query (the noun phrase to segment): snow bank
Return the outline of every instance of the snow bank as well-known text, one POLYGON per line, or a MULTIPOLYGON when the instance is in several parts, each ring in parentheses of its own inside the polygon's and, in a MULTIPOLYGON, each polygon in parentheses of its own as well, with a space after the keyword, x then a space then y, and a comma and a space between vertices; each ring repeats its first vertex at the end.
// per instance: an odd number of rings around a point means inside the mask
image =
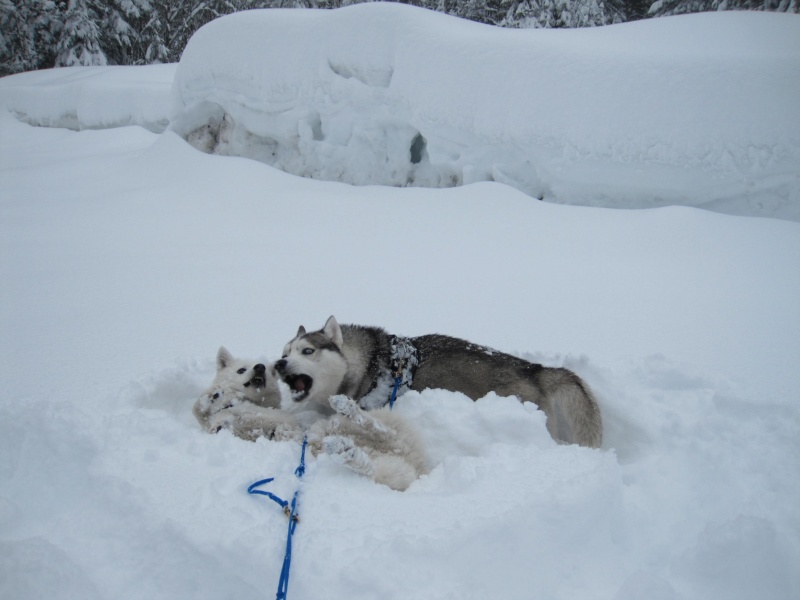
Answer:
POLYGON ((70 67, 22 73, 0 79, 0 107, 6 108, 19 119, 32 125, 68 128, 78 130, 138 125, 159 133, 167 127, 170 101, 170 91, 177 65, 150 65, 146 66, 85 67, 70 67))
POLYGON ((795 106, 800 93, 800 18, 796 15, 731 12, 658 19, 602 28, 575 30, 507 30, 486 26, 399 4, 366 3, 331 11, 270 10, 241 12, 211 22, 194 35, 184 52, 175 79, 174 129, 204 151, 255 158, 297 175, 360 184, 450 186, 485 180, 507 183, 532 196, 556 202, 622 207, 685 204, 734 213, 800 218, 800 119, 795 106))
POLYGON ((534 197, 558 203, 634 208, 680 204, 735 214, 800 219, 800 121, 795 105, 800 93, 800 15, 736 12, 679 16, 582 30, 507 30, 477 24, 399 4, 368 3, 331 11, 277 9, 239 13, 211 22, 192 38, 179 66, 67 68, 0 78, 0 104, 27 123, 88 130, 134 124, 161 132, 171 120, 173 129, 203 151, 254 158, 296 175, 359 184, 444 187, 483 181, 504 182, 534 197))

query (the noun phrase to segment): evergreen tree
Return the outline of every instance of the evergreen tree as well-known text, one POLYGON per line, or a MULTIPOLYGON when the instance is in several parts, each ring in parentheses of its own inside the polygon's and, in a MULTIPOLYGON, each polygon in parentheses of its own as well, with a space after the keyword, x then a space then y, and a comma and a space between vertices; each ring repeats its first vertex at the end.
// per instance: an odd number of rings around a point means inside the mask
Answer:
POLYGON ((56 49, 57 54, 54 66, 99 66, 107 64, 107 58, 101 47, 100 41, 101 37, 98 25, 98 16, 88 4, 88 0, 70 0, 65 16, 65 22, 56 49))
POLYGON ((800 9, 800 1, 796 0, 656 0, 649 9, 648 16, 656 17, 712 11, 729 10, 744 10, 767 11, 799 13, 800 9))
POLYGON ((500 24, 505 27, 528 28, 567 28, 599 26, 623 21, 621 3, 607 5, 601 0, 523 0, 513 6, 506 17, 500 24))
POLYGON ((620 4, 620 12, 622 16, 622 21, 632 21, 642 19, 648 17, 648 11, 652 3, 652 0, 623 0, 620 4))
POLYGON ((0 76, 18 72, 52 66, 55 59, 55 46, 62 27, 64 3, 51 0, 0 0, 0 76))
POLYGON ((141 32, 149 21, 149 14, 153 11, 149 0, 94 0, 93 8, 99 17, 99 26, 101 34, 101 44, 110 64, 137 64, 137 47, 140 43, 141 32))
POLYGON ((38 67, 36 56, 33 29, 29 24, 30 17, 28 8, 17 6, 9 0, 0 0, 0 57, 2 61, 0 68, 0 76, 21 71, 33 69, 38 67))
POLYGON ((152 64, 169 62, 170 55, 169 50, 162 36, 163 26, 160 21, 158 12, 152 9, 147 16, 147 22, 143 27, 137 39, 132 52, 132 64, 152 64))

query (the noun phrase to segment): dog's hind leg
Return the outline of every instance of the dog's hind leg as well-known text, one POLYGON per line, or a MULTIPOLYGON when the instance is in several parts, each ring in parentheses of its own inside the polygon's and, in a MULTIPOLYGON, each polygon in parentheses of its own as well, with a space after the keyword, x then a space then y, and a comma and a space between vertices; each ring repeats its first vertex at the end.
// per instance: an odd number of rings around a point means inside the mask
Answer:
POLYGON ((351 438, 343 436, 333 435, 325 437, 322 441, 322 448, 324 452, 330 456, 337 462, 346 466, 356 472, 369 477, 374 477, 374 466, 372 461, 368 454, 361 448, 357 446, 351 438))

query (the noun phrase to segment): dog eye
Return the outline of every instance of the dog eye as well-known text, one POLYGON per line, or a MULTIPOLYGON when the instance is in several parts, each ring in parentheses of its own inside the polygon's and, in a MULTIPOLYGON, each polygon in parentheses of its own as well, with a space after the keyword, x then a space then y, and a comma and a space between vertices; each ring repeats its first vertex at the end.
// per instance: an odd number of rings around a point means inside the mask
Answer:
POLYGON ((315 350, 312 348, 306 348, 302 350, 302 354, 305 355, 309 355, 313 354, 315 350))
POLYGON ((212 397, 215 401, 216 400, 220 397, 220 394, 218 393, 214 393, 212 397))
POLYGON ((243 374, 245 373, 247 369, 245 368, 241 368, 237 370, 238 375, 239 374, 243 374))

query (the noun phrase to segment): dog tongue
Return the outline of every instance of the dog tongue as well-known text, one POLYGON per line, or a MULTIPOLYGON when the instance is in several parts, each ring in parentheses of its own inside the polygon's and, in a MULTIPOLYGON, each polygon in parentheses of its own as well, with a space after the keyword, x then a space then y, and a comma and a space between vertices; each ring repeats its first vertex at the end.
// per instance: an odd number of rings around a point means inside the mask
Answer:
POLYGON ((301 378, 297 378, 293 383, 293 389, 296 391, 305 391, 306 387, 305 381, 301 378))

